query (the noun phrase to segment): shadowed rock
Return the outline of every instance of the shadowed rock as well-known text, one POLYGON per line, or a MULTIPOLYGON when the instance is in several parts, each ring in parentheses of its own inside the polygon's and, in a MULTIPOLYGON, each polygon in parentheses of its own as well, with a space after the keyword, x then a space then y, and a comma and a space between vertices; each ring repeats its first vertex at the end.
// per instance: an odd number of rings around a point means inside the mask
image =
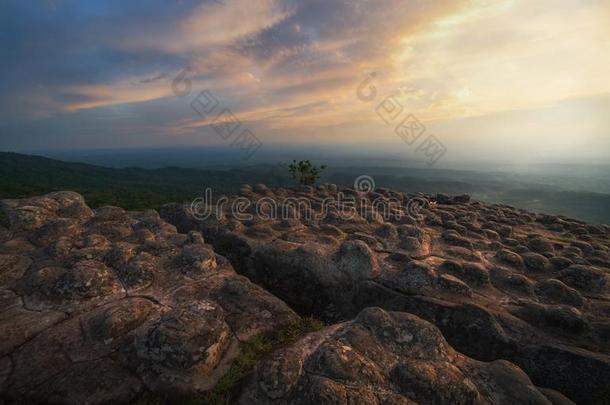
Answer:
POLYGON ((104 207, 93 211, 87 207, 81 196, 70 192, 59 192, 32 199, 4 201, 4 206, 12 225, 10 239, 0 244, 0 400, 15 402, 90 403, 130 402, 147 393, 177 398, 212 388, 239 349, 240 342, 260 333, 269 333, 299 317, 287 305, 234 272, 228 260, 216 254, 197 231, 183 236, 153 211, 129 212, 117 207, 104 207))
POLYGON ((244 341, 298 319, 294 311, 319 316, 333 325, 273 354, 261 364, 240 399, 244 403, 254 398, 263 403, 549 403, 605 403, 610 393, 610 310, 607 280, 610 227, 593 227, 569 218, 532 214, 505 205, 474 202, 465 197, 417 195, 419 210, 406 206, 415 196, 388 190, 362 193, 329 185, 296 189, 272 189, 261 185, 242 188, 241 195, 250 200, 249 218, 231 212, 233 196, 213 216, 197 219, 186 204, 168 204, 158 215, 155 211, 129 212, 117 207, 88 208, 78 193, 60 192, 30 199, 2 201, 12 228, 0 230, 0 401, 90 403, 131 402, 148 393, 178 400, 211 387, 226 370, 244 341), (337 198, 339 192, 356 198, 354 207, 327 206, 323 217, 325 198, 337 198), (258 211, 254 203, 263 197, 267 204, 258 211), (378 203, 401 202, 386 210, 378 203), (274 217, 271 202, 282 210, 274 217))
POLYGON ((290 347, 278 351, 260 365, 239 400, 239 404, 311 404, 350 403, 405 404, 418 403, 441 404, 474 404, 479 403, 502 404, 520 403, 539 404, 551 404, 550 400, 536 388, 524 372, 511 363, 500 360, 489 363, 480 362, 459 354, 447 343, 438 329, 428 322, 407 313, 386 312, 377 307, 364 310, 352 321, 333 326, 305 337, 290 347))
MULTIPOLYGON (((540 386, 559 391, 574 400, 592 403, 603 401, 608 374, 610 346, 605 339, 609 313, 598 309, 609 297, 606 279, 609 263, 603 261, 608 251, 608 229, 601 227, 589 232, 584 224, 570 219, 532 214, 506 205, 472 202, 466 198, 418 195, 423 201, 416 215, 408 210, 407 203, 413 196, 391 192, 403 204, 388 211, 394 215, 383 215, 383 209, 372 210, 373 198, 378 203, 391 194, 386 192, 360 194, 355 191, 324 187, 307 191, 313 208, 321 198, 333 198, 340 191, 355 198, 354 206, 342 211, 335 207, 324 216, 302 217, 303 209, 291 211, 298 217, 293 228, 284 218, 259 218, 254 221, 238 220, 226 209, 221 218, 194 219, 186 206, 170 205, 161 210, 161 215, 184 231, 200 230, 219 252, 227 256, 238 271, 282 299, 302 314, 313 314, 331 322, 351 319, 363 308, 377 306, 390 310, 411 312, 435 324, 456 349, 476 359, 488 361, 504 359, 516 362, 540 386), (563 379, 553 373, 557 368, 578 370, 582 378, 563 379), (549 359, 550 347, 563 347, 557 361, 549 359), (275 232, 261 232, 256 226, 265 225, 275 232), (543 359, 534 364, 527 356, 543 359)), ((278 207, 301 195, 297 190, 277 189, 272 191, 278 207)), ((252 205, 256 205, 256 196, 248 196, 252 205)))

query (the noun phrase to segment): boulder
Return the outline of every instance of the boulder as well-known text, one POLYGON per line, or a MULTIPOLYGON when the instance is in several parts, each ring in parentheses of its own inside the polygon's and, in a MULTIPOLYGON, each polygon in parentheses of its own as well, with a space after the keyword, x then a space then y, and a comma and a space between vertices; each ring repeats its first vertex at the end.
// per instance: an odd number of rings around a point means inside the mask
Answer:
POLYGON ((506 361, 500 360, 488 363, 479 362, 458 353, 446 342, 439 330, 429 323, 411 314, 385 311, 372 307, 364 310, 352 321, 332 326, 303 338, 291 346, 276 352, 259 366, 237 402, 241 404, 263 404, 362 403, 395 404, 428 403, 486 403, 497 404, 512 403, 549 404, 549 400, 533 384, 525 373, 516 366, 506 361))
POLYGON ((601 292, 604 288, 606 286, 607 278, 606 274, 602 271, 591 266, 573 265, 561 271, 557 277, 561 281, 568 285, 581 290, 589 292, 601 292))

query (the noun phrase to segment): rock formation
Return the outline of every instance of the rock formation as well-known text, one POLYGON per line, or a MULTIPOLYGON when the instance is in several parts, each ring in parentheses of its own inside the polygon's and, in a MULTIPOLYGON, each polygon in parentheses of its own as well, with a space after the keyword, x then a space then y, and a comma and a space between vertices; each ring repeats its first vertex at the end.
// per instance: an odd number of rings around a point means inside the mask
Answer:
POLYGON ((215 253, 198 232, 177 233, 175 227, 163 221, 155 211, 127 212, 117 206, 91 210, 80 195, 70 192, 56 192, 41 197, 15 201, 4 201, 12 226, 10 231, 3 231, 0 255, 0 397, 11 401, 81 403, 131 402, 146 392, 177 398, 211 388, 240 348, 238 344, 257 334, 269 332, 297 318, 296 314, 284 303, 235 272, 228 261, 215 253))
POLYGON ((209 239, 219 253, 225 255, 239 272, 283 300, 300 314, 313 314, 331 323, 352 319, 364 308, 376 306, 391 311, 408 312, 433 323, 456 350, 479 361, 509 360, 523 369, 537 386, 557 390, 576 401, 586 403, 607 403, 610 396, 610 297, 608 284, 610 229, 607 225, 591 225, 567 217, 535 214, 504 205, 473 202, 467 196, 411 195, 383 189, 365 193, 350 189, 339 190, 334 185, 274 190, 259 186, 242 188, 239 196, 229 197, 220 214, 202 218, 197 215, 197 207, 169 204, 162 209, 161 215, 183 232, 199 230, 209 239), (326 204, 327 199, 338 201, 346 195, 356 197, 349 213, 326 204), (233 202, 239 199, 252 218, 237 221, 233 202), (417 200, 421 209, 410 213, 411 200, 417 200), (276 215, 264 215, 270 208, 277 209, 276 215), (389 201, 400 201, 402 207, 398 208, 389 201), (300 205, 297 201, 311 201, 300 205))
MULTIPOLYGON (((365 309, 353 320, 310 335, 291 347, 277 351, 261 365, 240 398, 240 404, 432 404, 482 404, 486 403, 509 404, 552 404, 551 400, 540 390, 535 387, 525 373, 513 364, 501 359, 486 363, 471 359, 453 350, 436 327, 416 316, 402 312, 388 312, 376 307, 365 309)), ((557 392, 546 390, 547 396, 570 402, 557 392)))
POLYGON ((473 403, 608 404, 610 397, 610 289, 608 280, 610 228, 559 216, 535 214, 503 205, 471 202, 469 196, 413 195, 381 189, 364 193, 331 185, 273 190, 257 184, 223 200, 212 215, 202 215, 193 204, 168 204, 160 211, 129 212, 117 207, 89 208, 79 194, 61 191, 29 199, 2 201, 11 228, 0 228, 0 402, 126 403, 148 395, 178 400, 211 389, 249 338, 272 333, 307 314, 323 319, 328 326, 268 355, 238 390, 238 401, 243 404, 337 403, 342 404, 473 403), (355 204, 347 208, 327 203, 354 196, 355 204))

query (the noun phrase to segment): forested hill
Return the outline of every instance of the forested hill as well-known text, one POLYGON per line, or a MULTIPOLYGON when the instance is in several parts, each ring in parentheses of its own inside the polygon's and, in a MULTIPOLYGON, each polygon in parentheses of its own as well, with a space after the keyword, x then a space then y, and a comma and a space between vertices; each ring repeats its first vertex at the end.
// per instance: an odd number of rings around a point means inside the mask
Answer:
MULTIPOLYGON (((0 198, 19 198, 43 194, 50 191, 69 190, 83 194, 90 206, 114 205, 133 210, 148 208, 157 208, 167 202, 188 201, 202 194, 206 187, 212 188, 215 195, 236 193, 241 185, 263 183, 270 187, 293 186, 286 165, 271 164, 234 168, 212 169, 208 168, 196 169, 172 167, 157 169, 127 168, 110 168, 81 163, 65 162, 37 156, 0 152, 0 198)), ((460 194, 470 194, 473 199, 493 203, 502 203, 536 212, 551 214, 562 214, 594 223, 610 224, 610 194, 563 187, 559 184, 509 173, 485 173, 474 171, 444 170, 423 170, 394 167, 333 167, 332 162, 321 162, 329 166, 320 181, 351 187, 355 178, 364 174, 372 176, 377 186, 408 192, 460 194)), ((200 166, 207 166, 203 160, 200 166)))
POLYGON ((155 208, 167 202, 176 201, 186 201, 202 194, 205 187, 212 187, 216 193, 235 192, 243 183, 255 183, 265 179, 266 184, 279 185, 287 181, 286 174, 282 175, 276 168, 271 167, 254 172, 246 169, 222 170, 205 170, 178 168, 174 167, 152 170, 133 168, 118 169, 101 167, 82 163, 64 162, 43 157, 12 153, 0 152, 0 198, 17 198, 38 195, 51 191, 66 190, 76 191, 84 195, 90 206, 115 205, 129 209, 155 208))

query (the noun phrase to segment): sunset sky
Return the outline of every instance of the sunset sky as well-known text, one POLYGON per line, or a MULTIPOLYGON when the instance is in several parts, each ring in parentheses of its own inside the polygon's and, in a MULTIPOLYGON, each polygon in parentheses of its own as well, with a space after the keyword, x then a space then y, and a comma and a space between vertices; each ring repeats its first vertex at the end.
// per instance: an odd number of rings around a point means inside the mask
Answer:
POLYGON ((188 104, 195 95, 206 88, 265 144, 311 144, 385 149, 408 155, 413 151, 394 132, 394 122, 386 124, 376 108, 388 95, 403 107, 403 114, 413 114, 446 146, 451 160, 487 159, 607 162, 610 155, 610 4, 609 0, 369 0, 321 0, 95 1, 43 0, 39 1, 3 1, 0 6, 0 149, 21 151, 221 144, 225 141, 209 128, 211 118, 199 117, 188 104), (375 100, 363 101, 357 95, 358 86, 374 71, 375 100), (192 82, 192 92, 184 97, 174 94, 172 80, 182 73, 192 82))

